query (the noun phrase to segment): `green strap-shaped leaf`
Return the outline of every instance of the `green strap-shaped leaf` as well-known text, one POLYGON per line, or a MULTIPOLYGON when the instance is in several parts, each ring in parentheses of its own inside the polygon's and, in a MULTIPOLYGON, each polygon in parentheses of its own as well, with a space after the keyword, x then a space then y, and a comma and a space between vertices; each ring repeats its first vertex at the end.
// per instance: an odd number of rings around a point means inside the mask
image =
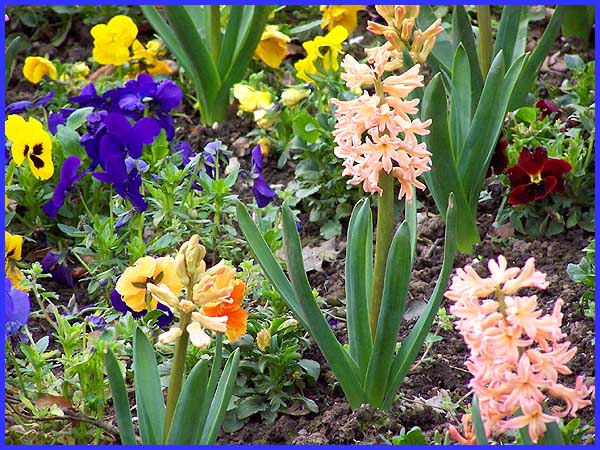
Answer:
POLYGON ((206 393, 208 374, 207 361, 201 360, 195 366, 190 373, 183 386, 176 407, 166 443, 179 445, 186 444, 191 445, 196 443, 203 427, 204 423, 200 420, 200 409, 206 397, 206 393))
POLYGON ((132 419, 128 397, 122 373, 117 360, 112 350, 108 346, 105 356, 105 365, 112 394, 113 402, 117 424, 122 445, 136 445, 136 439, 132 423, 132 419))
POLYGON ((465 142, 459 163, 459 174, 463 180, 468 180, 469 188, 465 188, 472 211, 476 211, 481 188, 503 125, 510 97, 524 64, 526 55, 522 55, 508 70, 504 77, 503 70, 503 64, 496 64, 501 57, 501 51, 492 64, 484 90, 468 136, 465 142), (491 74, 497 69, 497 73, 491 74))
MULTIPOLYGON (((563 445, 565 444, 562 433, 559 427, 557 422, 547 422, 546 425, 546 430, 544 434, 543 441, 545 445, 563 445)), ((552 414, 545 403, 542 405, 543 413, 550 415, 552 414)))
POLYGON ((484 83, 479 62, 478 51, 474 36, 473 29, 470 19, 463 6, 458 5, 453 8, 451 37, 454 51, 461 42, 467 54, 469 60, 471 87, 471 112, 475 111, 484 83))
POLYGON ((489 444, 486 433, 485 434, 485 429, 481 415, 478 398, 476 394, 473 395, 472 410, 472 419, 477 443, 481 445, 487 445, 489 444))
POLYGON ((238 44, 236 50, 234 57, 230 62, 229 68, 225 71, 226 75, 223 78, 221 83, 215 100, 217 104, 228 104, 231 87, 242 79, 263 33, 266 24, 272 7, 268 6, 255 6, 252 15, 252 20, 241 40, 238 44))
POLYGON ((444 220, 446 220, 445 214, 448 209, 448 201, 450 193, 454 192, 455 200, 461 215, 457 233, 458 248, 465 253, 470 253, 473 244, 479 240, 479 236, 475 221, 474 214, 469 205, 468 198, 462 183, 467 185, 468 181, 460 178, 458 172, 456 159, 451 145, 448 124, 448 115, 446 101, 439 101, 446 98, 446 92, 441 81, 441 75, 437 74, 427 86, 423 100, 421 114, 422 120, 431 119, 430 134, 424 137, 427 147, 432 154, 432 169, 423 175, 429 189, 444 220))
POLYGON ((352 408, 358 407, 364 400, 364 392, 361 385, 358 366, 336 338, 315 300, 305 272, 301 244, 294 218, 288 206, 284 204, 282 217, 283 238, 290 279, 295 292, 308 323, 310 334, 317 343, 323 354, 337 378, 352 408))
POLYGON ((212 103, 216 96, 216 92, 221 85, 221 79, 216 67, 216 63, 212 59, 209 51, 195 27, 193 22, 184 6, 164 6, 165 13, 169 21, 170 26, 176 36, 181 47, 187 55, 200 81, 203 91, 202 93, 206 98, 207 103, 212 103))
MULTIPOLYGON (((216 333, 215 342, 215 355, 213 359, 210 375, 206 389, 206 394, 199 410, 199 423, 204 424, 208 415, 211 402, 221 375, 222 353, 222 347, 223 333, 216 333)), ((201 429, 199 433, 201 434, 201 429)))
POLYGON ((381 407, 385 395, 397 339, 405 308, 412 266, 411 255, 411 237, 408 223, 404 221, 396 232, 392 241, 388 255, 386 266, 385 281, 380 312, 378 320, 375 341, 368 367, 365 383, 365 389, 368 401, 372 406, 381 407))
POLYGON ((362 378, 366 372, 373 346, 369 319, 369 302, 370 298, 367 294, 372 281, 371 278, 373 262, 373 230, 372 217, 369 200, 366 198, 359 201, 355 206, 351 216, 348 228, 345 273, 345 282, 348 328, 348 338, 351 355, 359 366, 362 378))
MULTIPOLYGON (((471 122, 471 93, 472 89, 468 56, 463 45, 459 44, 455 52, 452 68, 452 87, 450 99, 450 132, 452 144, 452 148, 459 151, 463 148, 463 144, 469 130, 471 122)), ((457 157, 460 158, 460 153, 457 157)))
POLYGON ((417 201, 415 197, 411 203, 404 201, 405 207, 405 219, 408 224, 410 232, 411 240, 411 265, 414 261, 416 251, 417 233, 417 201))
POLYGON ((133 339, 133 361, 135 393, 140 433, 144 444, 161 444, 165 417, 165 406, 154 349, 145 334, 140 328, 136 327, 133 339))
POLYGON ((237 42, 245 7, 243 6, 229 6, 229 16, 224 36, 222 41, 222 45, 220 55, 217 66, 220 75, 222 79, 224 78, 235 53, 237 46, 237 42))
POLYGON ((236 349, 233 354, 229 357, 222 374, 210 407, 209 414, 199 439, 195 444, 214 444, 215 442, 231 397, 233 388, 237 375, 240 357, 239 349, 236 349))
POLYGON ((250 216, 244 205, 239 201, 236 208, 238 223, 243 233, 250 248, 254 254, 265 275, 269 280, 271 284, 278 292, 304 328, 308 330, 308 323, 291 284, 264 239, 261 233, 250 216))
POLYGON ((512 58, 510 64, 514 63, 518 58, 526 52, 527 41, 528 39, 529 17, 529 6, 524 6, 520 19, 515 43, 512 58))
POLYGON ((503 9, 499 26, 497 31, 493 53, 493 57, 501 50, 503 51, 505 68, 511 65, 513 59, 513 55, 518 35, 520 21, 522 14, 527 14, 526 7, 513 5, 505 5, 503 9))
POLYGON ((425 339, 431 327, 441 303, 443 293, 446 289, 448 280, 452 270, 456 249, 457 208, 455 207, 453 194, 450 194, 446 216, 445 244, 442 268, 433 292, 425 309, 401 347, 394 360, 389 376, 385 398, 382 408, 386 409, 390 407, 398 390, 422 346, 425 339))
POLYGON ((525 99, 532 85, 545 58, 554 44, 560 32, 566 6, 557 6, 541 38, 537 43, 535 48, 526 60, 523 69, 520 73, 511 96, 508 106, 508 110, 513 111, 524 105, 525 99))

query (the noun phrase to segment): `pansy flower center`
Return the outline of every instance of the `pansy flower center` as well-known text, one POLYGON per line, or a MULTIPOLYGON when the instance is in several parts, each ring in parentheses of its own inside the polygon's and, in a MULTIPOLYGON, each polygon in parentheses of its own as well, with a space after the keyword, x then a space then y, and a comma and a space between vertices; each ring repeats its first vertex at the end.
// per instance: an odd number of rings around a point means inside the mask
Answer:
POLYGON ((537 174, 530 175, 531 182, 534 183, 538 184, 539 183, 543 180, 542 179, 541 173, 537 173, 537 174))
POLYGON ((147 277, 145 282, 132 282, 132 285, 140 289, 146 289, 146 287, 148 283, 157 284, 157 285, 162 281, 164 274, 163 272, 159 272, 156 276, 148 277, 147 277))
POLYGON ((31 150, 31 154, 29 154, 30 146, 26 144, 24 147, 24 155, 25 157, 29 156, 29 158, 36 168, 40 169, 44 167, 44 161, 40 157, 43 152, 43 143, 36 143, 31 150))

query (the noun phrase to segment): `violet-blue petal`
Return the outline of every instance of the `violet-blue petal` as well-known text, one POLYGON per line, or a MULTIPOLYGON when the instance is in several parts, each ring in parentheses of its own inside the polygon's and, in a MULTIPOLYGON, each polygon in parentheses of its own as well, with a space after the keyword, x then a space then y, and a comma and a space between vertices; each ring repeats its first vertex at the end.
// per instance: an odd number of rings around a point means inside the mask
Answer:
POLYGON ((89 172, 89 169, 78 174, 77 172, 82 163, 78 156, 72 155, 65 160, 62 165, 59 180, 56 186, 51 200, 42 207, 45 213, 50 217, 54 219, 59 210, 64 203, 68 190, 80 179, 89 172))
POLYGON ((138 121, 133 127, 129 135, 129 139, 127 144, 130 156, 136 159, 142 157, 143 145, 149 145, 154 141, 155 137, 159 135, 161 131, 161 125, 153 118, 147 117, 138 121))
POLYGON ((260 145, 256 145, 253 149, 251 153, 252 157, 251 158, 251 163, 253 170, 253 172, 258 173, 262 171, 263 167, 263 157, 260 145), (254 168, 255 168, 259 170, 255 172, 254 168))
POLYGON ((51 90, 44 96, 34 101, 34 106, 44 106, 48 104, 54 97, 55 95, 55 91, 51 90))
POLYGON ((29 295, 25 292, 13 287, 9 278, 5 277, 4 285, 5 295, 5 337, 11 336, 18 332, 21 327, 27 324, 30 312, 30 304, 29 295))
POLYGON ((9 104, 5 109, 5 113, 6 115, 13 114, 19 114, 23 112, 28 108, 33 106, 34 103, 31 101, 19 101, 9 104))
POLYGON ((254 182, 252 187, 252 191, 255 197, 258 207, 262 208, 269 204, 276 196, 275 192, 268 184, 261 174, 255 178, 254 177, 254 182))
POLYGON ((181 89, 172 80, 164 80, 159 84, 155 95, 155 99, 160 106, 162 112, 169 112, 179 106, 183 99, 183 94, 181 89))
POLYGON ((40 262, 42 269, 42 273, 50 273, 58 263, 60 258, 60 254, 55 252, 49 251, 45 255, 40 262))
POLYGON ((131 311, 133 318, 138 318, 142 317, 146 314, 146 310, 138 311, 139 312, 134 311, 129 307, 126 304, 123 300, 122 297, 116 289, 112 291, 110 298, 113 306, 115 310, 124 314, 131 311))
POLYGON ((127 117, 120 113, 111 113, 106 116, 104 121, 108 133, 115 136, 119 140, 124 144, 126 144, 129 138, 132 128, 132 127, 127 117))
POLYGON ((160 303, 158 303, 157 308, 165 313, 160 316, 157 321, 157 325, 161 328, 165 327, 171 323, 174 317, 174 316, 170 309, 166 306, 160 303))

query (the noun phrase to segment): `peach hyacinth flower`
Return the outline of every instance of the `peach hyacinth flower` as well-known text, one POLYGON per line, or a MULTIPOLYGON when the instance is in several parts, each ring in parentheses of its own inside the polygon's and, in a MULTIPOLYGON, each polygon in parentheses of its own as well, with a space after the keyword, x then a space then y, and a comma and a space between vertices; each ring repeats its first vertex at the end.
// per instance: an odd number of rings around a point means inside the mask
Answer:
MULTIPOLYGON (((570 388, 558 382, 558 375, 572 374, 566 364, 573 358, 577 349, 564 340, 566 336, 561 330, 563 300, 557 299, 551 314, 545 314, 539 309, 536 295, 523 297, 514 295, 521 289, 528 288, 546 289, 546 274, 535 270, 534 259, 529 257, 523 268, 509 267, 505 257, 500 255, 497 261, 489 260, 488 265, 490 276, 482 279, 470 265, 457 270, 450 287, 445 296, 454 302, 449 311, 457 317, 456 326, 470 349, 470 356, 465 365, 473 377, 468 385, 479 399, 482 420, 488 437, 494 432, 501 433, 511 429, 519 429, 527 426, 530 438, 535 444, 545 432, 548 423, 557 421, 568 414, 572 416, 580 409, 591 404, 589 398, 594 392, 593 387, 585 386, 582 375, 577 377, 575 388, 570 388), (544 407, 548 397, 560 398, 566 406, 551 413, 544 407)), ((452 425, 449 430, 452 437, 460 443, 475 443, 472 427, 472 418, 466 414, 462 419, 464 436, 452 425)))

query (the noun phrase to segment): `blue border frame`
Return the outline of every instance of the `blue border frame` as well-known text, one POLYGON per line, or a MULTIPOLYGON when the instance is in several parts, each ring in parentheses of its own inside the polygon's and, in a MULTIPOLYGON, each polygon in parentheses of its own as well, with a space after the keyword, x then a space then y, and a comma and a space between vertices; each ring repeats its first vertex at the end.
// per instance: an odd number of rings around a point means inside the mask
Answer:
MULTIPOLYGON (((158 3, 166 5, 173 4, 243 4, 247 2, 230 2, 163 0, 154 2, 135 0, 124 2, 120 1, 90 0, 78 0, 48 1, 38 5, 35 1, 21 1, 7 2, 0 0, 2 4, 2 14, 7 6, 35 5, 40 6, 75 5, 119 4, 136 6, 153 3, 158 3)), ((505 0, 501 2, 474 2, 469 4, 478 5, 507 5, 511 4, 524 5, 539 5, 541 2, 505 0)), ((556 5, 594 5, 598 2, 585 2, 574 0, 559 0, 556 5)), ((312 449, 319 449, 324 447, 353 448, 354 445, 306 445, 302 448, 312 449)), ((598 223, 597 201, 600 191, 600 186, 596 182, 595 187, 596 211, 595 222, 596 226, 595 230, 596 234, 600 227, 598 223)), ((261 445, 209 445, 200 447, 224 447, 231 448, 264 447, 261 445)), ((323 3, 344 5, 353 4, 363 4, 367 2, 332 0, 323 3)), ((285 5, 311 5, 315 3, 299 0, 285 1, 285 5)), ((5 358, 1 358, 2 372, 0 376, 4 387, 5 377, 5 358)), ((290 445, 268 445, 269 448, 278 449, 293 448, 298 446, 290 445)), ((262 5, 273 5, 274 1, 264 1, 258 0, 250 3, 262 5)), ((600 23, 600 8, 596 7, 595 12, 595 24, 600 23)), ((595 177, 600 176, 600 165, 595 157, 595 177)), ((5 88, 0 91, 0 104, 5 105, 5 88)), ((598 313, 596 309, 595 326, 595 337, 600 329, 598 322, 598 313)), ((595 347, 595 367, 597 373, 599 364, 597 347, 595 347)), ((600 414, 596 402, 595 407, 595 424, 597 424, 600 414)), ((36 449, 40 446, 16 445, 11 448, 31 448, 36 449)), ((430 6, 433 2, 425 2, 418 0, 410 3, 430 6)), ((88 445, 68 445, 65 447, 87 449, 88 445)), ((5 26, 1 32, 1 41, 4 48, 5 45, 5 26)), ((597 49, 600 38, 596 29, 595 40, 595 47, 597 49)), ((587 449, 591 446, 576 445, 568 447, 574 449, 580 448, 587 449)), ((0 119, 3 125, 5 115, 4 108, 1 108, 0 119)), ((507 447, 528 448, 537 446, 519 445, 520 446, 510 445, 507 447)), ((600 70, 596 64, 596 80, 600 79, 600 70)), ((4 313, 0 319, 0 327, 4 330, 4 313)), ((3 430, 6 429, 5 413, 2 416, 3 430)), ((0 290, 4 299, 4 283, 0 283, 0 290)), ((554 446, 550 445, 543 448, 552 448, 561 449, 565 446, 554 446)), ((431 446, 418 445, 410 448, 431 448, 431 446)), ((1 52, 0 59, 4 68, 4 52, 1 52)), ((3 173, 4 173, 4 152, 1 152, 3 173)), ((4 408, 5 394, 6 390, 2 389, 2 399, 4 408)), ((111 449, 115 446, 103 445, 98 447, 111 449)), ((596 89, 594 102, 598 103, 598 93, 596 89)), ((383 445, 374 445, 375 448, 390 448, 383 445)), ((5 213, 4 208, 2 208, 2 219, 4 223, 5 213)), ((394 3, 389 1, 375 2, 381 4, 394 3)), ((2 187, 2 197, 5 193, 5 187, 3 182, 2 187)), ((596 267, 600 259, 596 252, 596 267)), ((598 145, 597 138, 594 146, 596 152, 598 145)), ((2 334, 2 343, 4 352, 4 334, 2 334)), ((137 447, 125 445, 120 447, 136 448, 137 447)), ((496 448, 496 446, 487 445, 482 447, 496 448)), ((596 130, 598 127, 598 117, 596 116, 596 130)), ((4 233, 0 239, 4 245, 4 233)), ((182 447, 184 446, 164 446, 166 447, 182 447)), ((440 4, 449 4, 445 2, 440 4)))

